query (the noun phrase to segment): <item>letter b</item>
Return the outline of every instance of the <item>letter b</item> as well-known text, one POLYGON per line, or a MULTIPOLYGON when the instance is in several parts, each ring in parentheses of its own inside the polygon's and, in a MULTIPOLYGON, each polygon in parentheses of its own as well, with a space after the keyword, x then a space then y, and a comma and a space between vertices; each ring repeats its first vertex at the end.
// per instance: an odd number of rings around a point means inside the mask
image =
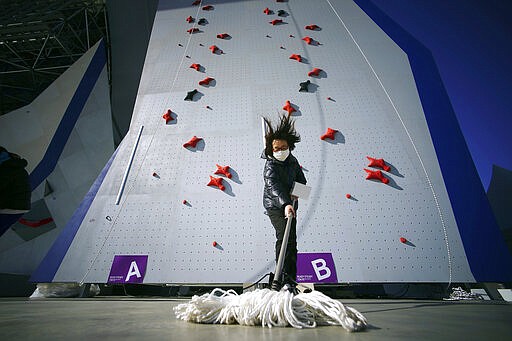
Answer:
POLYGON ((312 261, 311 262, 314 270, 318 280, 320 281, 329 278, 331 275, 331 271, 326 265, 326 261, 320 258, 312 261))

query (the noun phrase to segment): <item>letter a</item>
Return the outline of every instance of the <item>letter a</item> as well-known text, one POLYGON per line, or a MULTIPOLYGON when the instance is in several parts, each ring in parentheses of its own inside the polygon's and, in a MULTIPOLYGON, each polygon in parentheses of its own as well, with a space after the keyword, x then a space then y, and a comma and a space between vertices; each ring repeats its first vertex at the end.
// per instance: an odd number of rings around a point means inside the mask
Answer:
POLYGON ((138 277, 136 278, 140 278, 141 276, 140 272, 137 265, 136 261, 132 261, 127 275, 125 281, 126 282, 127 282, 131 279, 129 278, 134 275, 138 277))
POLYGON ((320 281, 329 278, 331 275, 331 271, 326 265, 326 264, 325 260, 320 258, 312 261, 311 262, 312 265, 318 280, 320 281), (321 271, 325 271, 322 275, 321 271))

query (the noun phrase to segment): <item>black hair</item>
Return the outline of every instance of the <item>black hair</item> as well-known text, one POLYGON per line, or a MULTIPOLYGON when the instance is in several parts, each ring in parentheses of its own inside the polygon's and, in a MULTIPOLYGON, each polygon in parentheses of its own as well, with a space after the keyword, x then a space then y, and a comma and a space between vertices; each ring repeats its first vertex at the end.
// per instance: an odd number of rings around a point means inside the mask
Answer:
POLYGON ((280 117, 278 126, 274 129, 269 119, 264 117, 264 121, 266 125, 265 146, 265 154, 270 157, 273 153, 272 142, 275 140, 283 140, 287 141, 290 151, 294 150, 296 143, 300 142, 300 135, 296 131, 294 125, 295 122, 290 117, 285 115, 281 115, 280 117))

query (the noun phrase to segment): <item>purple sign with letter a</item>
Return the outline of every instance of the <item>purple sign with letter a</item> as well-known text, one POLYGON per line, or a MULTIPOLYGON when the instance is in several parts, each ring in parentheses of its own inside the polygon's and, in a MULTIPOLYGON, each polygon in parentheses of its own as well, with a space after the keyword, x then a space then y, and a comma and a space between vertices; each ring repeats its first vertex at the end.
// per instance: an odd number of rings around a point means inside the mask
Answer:
POLYGON ((297 253, 297 275, 296 280, 297 282, 316 283, 338 283, 335 265, 331 253, 297 253))
POLYGON ((109 277, 107 283, 111 284, 128 283, 143 283, 144 278, 146 270, 148 255, 116 255, 113 261, 109 277))

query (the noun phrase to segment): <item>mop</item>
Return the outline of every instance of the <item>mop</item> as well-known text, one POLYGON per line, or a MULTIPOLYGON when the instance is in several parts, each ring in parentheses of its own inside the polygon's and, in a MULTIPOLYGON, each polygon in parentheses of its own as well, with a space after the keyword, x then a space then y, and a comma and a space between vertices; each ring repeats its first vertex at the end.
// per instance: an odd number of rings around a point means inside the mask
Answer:
MULTIPOLYGON (((179 305, 174 308, 174 312, 177 318, 189 322, 212 324, 235 324, 268 327, 284 327, 291 326, 295 328, 314 328, 318 325, 338 325, 351 332, 366 329, 367 321, 365 317, 355 309, 344 305, 340 302, 314 290, 308 293, 300 293, 295 295, 289 291, 287 286, 281 287, 282 270, 293 216, 288 216, 282 244, 271 289, 258 289, 238 295, 234 290, 224 290, 217 288, 211 292, 200 296, 194 295, 190 301, 179 305)), ((296 192, 291 194, 300 197, 296 192)))

